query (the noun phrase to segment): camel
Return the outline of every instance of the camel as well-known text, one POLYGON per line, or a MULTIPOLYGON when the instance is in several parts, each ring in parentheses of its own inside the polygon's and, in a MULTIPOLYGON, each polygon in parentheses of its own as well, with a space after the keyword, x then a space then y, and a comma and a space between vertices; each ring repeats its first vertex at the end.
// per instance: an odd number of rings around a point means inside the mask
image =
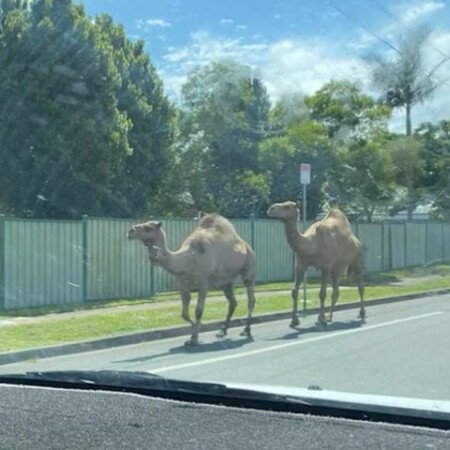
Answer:
POLYGON ((133 226, 127 233, 128 238, 142 241, 144 245, 148 247, 148 255, 151 263, 160 266, 170 273, 176 276, 179 283, 182 306, 182 318, 191 324, 193 329, 191 339, 184 344, 189 345, 198 345, 198 337, 207 294, 211 288, 221 288, 228 302, 228 310, 224 324, 217 336, 222 337, 226 336, 230 322, 237 305, 232 283, 235 278, 240 276, 246 288, 248 303, 248 313, 245 327, 241 335, 251 337, 251 320, 255 302, 254 292, 256 261, 254 253, 250 246, 239 236, 231 222, 219 214, 207 214, 199 222, 197 227, 185 240, 178 251, 172 252, 167 248, 166 237, 161 222, 151 221, 133 226), (190 318, 189 311, 192 290, 198 290, 197 304, 195 311, 195 322, 190 318))
POLYGON ((298 310, 298 291, 303 278, 304 272, 310 265, 321 271, 321 284, 319 293, 320 305, 320 310, 317 324, 322 325, 332 321, 334 307, 338 301, 340 281, 342 277, 352 273, 356 279, 360 300, 360 308, 359 317, 363 322, 366 317, 364 304, 363 263, 363 249, 362 245, 351 229, 350 223, 342 211, 336 209, 330 210, 323 219, 312 224, 303 234, 298 231, 298 224, 300 211, 297 203, 290 201, 282 203, 275 203, 270 206, 267 212, 268 216, 283 221, 288 244, 296 254, 295 280, 292 292, 293 309, 290 327, 294 328, 299 325, 298 310), (325 303, 327 286, 330 276, 332 283, 332 295, 329 316, 325 316, 325 303))

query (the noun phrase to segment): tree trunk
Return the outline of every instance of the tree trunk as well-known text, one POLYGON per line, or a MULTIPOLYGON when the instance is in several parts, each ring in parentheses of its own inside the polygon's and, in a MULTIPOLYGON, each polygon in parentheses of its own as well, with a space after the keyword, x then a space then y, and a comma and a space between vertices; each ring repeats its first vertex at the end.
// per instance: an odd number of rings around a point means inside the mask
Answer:
POLYGON ((368 223, 372 223, 373 219, 373 217, 375 210, 374 208, 364 207, 366 219, 368 223))
MULTIPOLYGON (((408 188, 408 196, 409 204, 407 208, 407 220, 411 221, 413 217, 413 213, 416 206, 411 204, 411 202, 413 197, 412 186, 411 188, 412 178, 412 173, 409 178, 408 184, 410 185, 408 188)), ((410 102, 406 102, 406 133, 407 137, 412 135, 411 112, 411 106, 410 102)))
POLYGON ((407 213, 407 220, 411 221, 413 218, 413 213, 415 209, 417 204, 415 200, 414 199, 414 193, 413 189, 410 185, 408 188, 408 192, 407 213))
POLYGON ((413 217, 413 213, 415 208, 411 206, 410 205, 407 209, 407 219, 408 221, 412 221, 413 217))
POLYGON ((408 101, 408 103, 406 103, 406 135, 411 137, 412 133, 411 114, 411 105, 408 101))

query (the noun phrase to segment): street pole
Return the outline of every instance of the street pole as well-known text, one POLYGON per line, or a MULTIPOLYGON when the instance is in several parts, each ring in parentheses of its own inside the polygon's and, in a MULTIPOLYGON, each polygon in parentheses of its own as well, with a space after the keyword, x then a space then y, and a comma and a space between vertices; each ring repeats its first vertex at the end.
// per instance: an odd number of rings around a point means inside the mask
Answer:
MULTIPOLYGON (((303 196, 302 203, 303 203, 302 210, 302 220, 303 224, 302 229, 302 233, 306 232, 307 222, 306 212, 307 210, 307 185, 308 184, 304 183, 302 184, 303 188, 303 196)), ((307 303, 307 271, 305 268, 303 275, 303 311, 306 315, 307 303)))
MULTIPOLYGON (((302 195, 302 210, 301 212, 302 216, 302 233, 306 232, 307 222, 307 185, 310 184, 311 178, 311 164, 300 164, 300 182, 302 186, 303 190, 302 195)), ((307 303, 307 278, 306 267, 303 274, 303 311, 306 315, 307 303)))

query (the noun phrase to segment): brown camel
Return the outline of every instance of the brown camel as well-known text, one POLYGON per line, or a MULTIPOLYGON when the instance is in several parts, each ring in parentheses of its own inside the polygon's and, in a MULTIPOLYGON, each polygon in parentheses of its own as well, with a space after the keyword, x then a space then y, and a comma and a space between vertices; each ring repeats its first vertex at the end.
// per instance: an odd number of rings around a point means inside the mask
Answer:
POLYGON ((178 251, 172 253, 167 247, 165 233, 160 222, 151 221, 133 226, 128 232, 128 238, 140 240, 148 247, 149 258, 152 264, 158 265, 177 277, 180 286, 182 306, 182 318, 191 324, 193 328, 193 333, 186 345, 196 345, 208 290, 212 288, 221 288, 228 302, 228 312, 223 326, 217 337, 226 336, 230 321, 237 305, 233 290, 233 281, 237 276, 241 277, 246 288, 248 300, 248 314, 245 328, 241 335, 251 337, 251 318, 255 303, 254 289, 256 261, 254 253, 250 246, 239 236, 231 222, 218 214, 208 214, 201 219, 197 227, 185 240, 178 251), (195 312, 195 322, 189 317, 189 308, 192 290, 198 290, 198 297, 195 312))
POLYGON ((299 208, 296 203, 289 201, 282 203, 275 203, 270 206, 267 212, 268 216, 282 220, 284 224, 286 236, 289 245, 296 254, 295 282, 292 291, 293 309, 291 325, 292 329, 299 325, 298 310, 298 291, 303 278, 304 272, 310 265, 321 271, 321 285, 319 294, 320 302, 320 311, 317 322, 322 325, 328 321, 332 321, 333 311, 339 296, 339 287, 341 278, 346 275, 352 273, 356 279, 361 304, 359 316, 363 321, 366 316, 364 305, 363 262, 363 249, 361 243, 353 233, 349 222, 344 213, 337 209, 333 209, 321 220, 312 224, 303 234, 298 231, 299 208), (327 319, 325 315, 325 304, 327 285, 330 277, 332 281, 332 293, 330 311, 327 319))

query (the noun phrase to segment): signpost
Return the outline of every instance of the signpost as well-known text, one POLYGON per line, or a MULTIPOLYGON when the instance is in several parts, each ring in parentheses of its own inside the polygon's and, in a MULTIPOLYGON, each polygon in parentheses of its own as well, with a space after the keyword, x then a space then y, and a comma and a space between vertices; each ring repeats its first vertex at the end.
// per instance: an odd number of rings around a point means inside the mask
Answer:
MULTIPOLYGON (((307 185, 310 184, 311 176, 311 168, 310 164, 300 164, 300 182, 302 186, 303 190, 302 197, 302 225, 303 223, 302 230, 303 234, 306 230, 306 225, 307 197, 307 185)), ((303 277, 303 309, 305 313, 306 311, 307 285, 307 272, 305 269, 303 277)))

